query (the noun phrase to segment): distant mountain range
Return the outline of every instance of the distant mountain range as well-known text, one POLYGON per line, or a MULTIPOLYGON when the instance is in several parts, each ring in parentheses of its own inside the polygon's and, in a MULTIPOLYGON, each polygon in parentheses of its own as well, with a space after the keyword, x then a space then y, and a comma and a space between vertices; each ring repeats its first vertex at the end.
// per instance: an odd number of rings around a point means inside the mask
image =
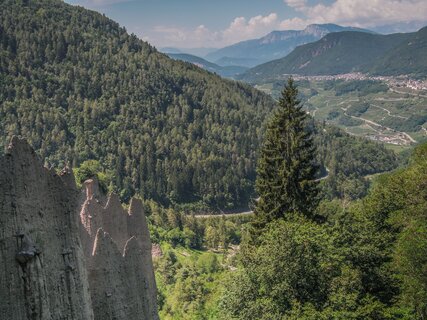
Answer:
POLYGON ((210 62, 204 59, 194 55, 178 53, 179 54, 173 53, 166 54, 173 59, 191 63, 196 65, 206 70, 217 74, 223 77, 230 78, 234 78, 238 74, 245 72, 249 68, 240 66, 221 66, 210 62))
POLYGON ((274 31, 261 38, 240 42, 212 52, 206 55, 205 59, 223 66, 232 65, 240 65, 250 67, 269 61, 283 57, 292 51, 297 46, 319 40, 327 34, 334 32, 349 31, 359 31, 373 33, 372 31, 351 27, 344 27, 333 24, 313 24, 308 26, 303 30, 296 30, 274 31))
POLYGON ((414 33, 400 33, 388 35, 382 35, 363 32, 341 32, 328 34, 318 41, 300 46, 283 58, 268 62, 251 69, 238 78, 250 82, 256 82, 261 80, 279 78, 285 74, 314 75, 330 75, 354 72, 364 72, 379 75, 388 75, 409 74, 420 76, 427 74, 427 26, 414 33))
POLYGON ((159 51, 168 54, 189 54, 201 57, 203 57, 210 53, 215 51, 219 49, 217 48, 208 48, 204 47, 194 48, 182 48, 168 47, 164 47, 159 49, 159 51))

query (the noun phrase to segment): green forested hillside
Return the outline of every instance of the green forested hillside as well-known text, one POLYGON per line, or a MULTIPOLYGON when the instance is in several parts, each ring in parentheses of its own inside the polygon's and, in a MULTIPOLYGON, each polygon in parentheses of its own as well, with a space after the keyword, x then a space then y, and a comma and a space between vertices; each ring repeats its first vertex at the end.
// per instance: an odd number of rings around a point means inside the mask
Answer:
POLYGON ((395 48, 377 60, 370 71, 375 74, 390 75, 411 74, 418 77, 426 77, 427 73, 427 27, 424 27, 410 37, 395 48))
MULTIPOLYGON (((69 5, 57 0, 7 1, 0 3, 0 150, 7 143, 12 135, 21 135, 27 138, 47 164, 79 166, 87 160, 98 160, 106 182, 126 200, 135 193, 146 199, 153 199, 164 204, 185 203, 201 201, 212 208, 228 208, 246 206, 253 191, 256 158, 262 133, 262 125, 274 104, 268 96, 243 84, 225 80, 190 64, 172 60, 144 42, 129 34, 115 22, 98 13, 69 5)), ((365 155, 358 163, 341 162, 341 167, 348 167, 352 173, 363 171, 366 166, 370 174, 395 168, 396 163, 392 153, 368 141, 358 141, 346 135, 345 151, 336 148, 328 149, 334 157, 319 155, 319 161, 335 172, 329 159, 343 159, 342 155, 365 155), (376 161, 385 158, 391 161, 376 161)), ((320 129, 317 141, 330 147, 343 145, 335 143, 342 133, 320 129)), ((339 186, 327 189, 331 196, 340 195, 339 186)))
POLYGON ((239 268, 228 276, 220 303, 225 319, 258 320, 283 319, 307 320, 330 319, 375 320, 424 320, 427 316, 427 222, 426 215, 427 143, 416 149, 407 168, 381 176, 376 180, 368 196, 361 200, 349 203, 341 202, 324 202, 314 213, 324 217, 321 223, 296 212, 288 211, 256 234, 250 226, 242 236, 239 268))
POLYGON ((88 159, 99 159, 104 168, 111 170, 115 185, 125 198, 135 191, 146 197, 162 201, 187 202, 202 199, 208 203, 223 206, 245 203, 255 175, 254 163, 262 121, 272 106, 272 101, 265 95, 245 85, 224 80, 189 64, 174 61, 128 33, 116 23, 102 15, 79 7, 74 7, 57 0, 42 0, 19 1, 7 0, 0 3, 0 144, 5 145, 13 133, 25 136, 47 162, 57 165, 66 161, 75 166, 88 159))
POLYGON ((402 74, 413 74, 417 76, 426 75, 426 61, 425 57, 426 41, 426 27, 417 32, 385 35, 356 32, 342 32, 329 34, 320 40, 315 42, 300 46, 283 58, 265 63, 249 70, 238 78, 250 82, 258 82, 282 77, 286 74, 313 75, 333 75, 354 72, 365 72, 383 75, 402 74))

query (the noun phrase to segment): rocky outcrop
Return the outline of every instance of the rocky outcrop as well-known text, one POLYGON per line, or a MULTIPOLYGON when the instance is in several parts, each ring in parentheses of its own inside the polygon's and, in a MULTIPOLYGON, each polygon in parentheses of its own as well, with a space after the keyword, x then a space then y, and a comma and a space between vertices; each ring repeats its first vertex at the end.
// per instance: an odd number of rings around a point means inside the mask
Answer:
POLYGON ((68 169, 58 174, 53 170, 46 169, 26 142, 14 137, 4 156, 0 156, 0 318, 9 320, 112 319, 157 319, 156 289, 151 259, 151 245, 147 226, 140 201, 133 200, 127 213, 115 196, 110 196, 104 207, 102 196, 92 182, 92 191, 86 188, 85 203, 81 204, 81 196, 75 186, 74 178, 68 169))
POLYGON ((154 275, 151 252, 152 248, 149 232, 141 201, 137 199, 132 199, 128 211, 123 208, 117 195, 111 193, 107 200, 99 191, 98 183, 94 178, 85 182, 84 197, 80 212, 81 226, 80 233, 88 266, 90 285, 96 319, 134 319, 132 315, 145 315, 145 319, 158 319, 157 312, 157 292, 154 275), (100 297, 109 297, 101 301, 100 297), (111 267, 106 269, 106 265, 111 267))

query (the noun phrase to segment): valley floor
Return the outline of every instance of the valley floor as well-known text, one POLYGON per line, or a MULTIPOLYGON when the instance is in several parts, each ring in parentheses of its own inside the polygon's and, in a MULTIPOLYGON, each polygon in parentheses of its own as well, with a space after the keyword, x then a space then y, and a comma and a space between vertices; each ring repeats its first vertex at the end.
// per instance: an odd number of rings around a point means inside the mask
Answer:
MULTIPOLYGON (((309 79, 301 82, 300 89, 303 94, 304 108, 317 120, 326 122, 342 128, 351 135, 362 136, 375 141, 383 142, 391 148, 399 151, 419 142, 427 140, 427 90, 422 88, 402 87, 402 83, 389 80, 385 82, 389 89, 382 91, 357 90, 358 84, 366 80, 329 80, 309 79), (339 91, 342 84, 348 86, 354 84, 355 90, 339 91)), ((259 89, 270 94, 274 97, 278 96, 281 86, 276 82, 255 86, 259 89)))

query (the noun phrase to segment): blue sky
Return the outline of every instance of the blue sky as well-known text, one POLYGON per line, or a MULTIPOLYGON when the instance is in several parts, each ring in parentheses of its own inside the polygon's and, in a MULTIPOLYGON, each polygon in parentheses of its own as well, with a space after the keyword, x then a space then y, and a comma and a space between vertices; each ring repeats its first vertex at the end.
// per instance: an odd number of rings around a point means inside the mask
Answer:
POLYGON ((209 47, 221 47, 241 41, 260 37, 273 30, 302 29, 310 23, 336 23, 342 25, 368 28, 381 32, 402 32, 413 31, 427 24, 427 0, 66 0, 66 2, 80 5, 104 13, 140 37, 158 47, 173 47, 186 48, 209 47))

